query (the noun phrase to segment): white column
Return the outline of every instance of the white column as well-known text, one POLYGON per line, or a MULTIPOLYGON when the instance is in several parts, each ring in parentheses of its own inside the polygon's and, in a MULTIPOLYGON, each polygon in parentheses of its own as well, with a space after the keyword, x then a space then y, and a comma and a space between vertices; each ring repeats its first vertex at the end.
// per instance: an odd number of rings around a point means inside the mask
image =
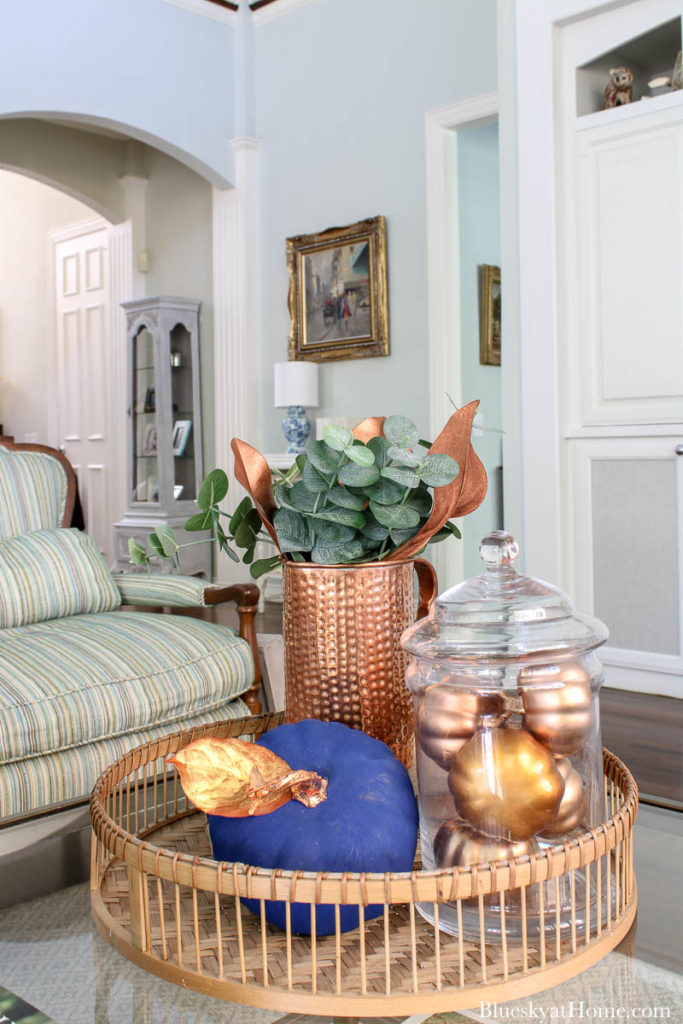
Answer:
POLYGON ((128 173, 118 178, 124 193, 124 206, 126 218, 131 222, 131 261, 130 294, 124 296, 126 300, 146 297, 146 274, 149 264, 149 255, 146 244, 146 193, 148 182, 147 177, 139 173, 128 173))
MULTIPOLYGON (((259 448, 261 419, 260 350, 258 283, 258 193, 259 141, 250 137, 240 137, 231 143, 235 154, 236 188, 229 190, 213 190, 213 280, 214 302, 215 446, 216 465, 226 471, 230 480, 229 507, 234 508, 244 494, 234 478, 230 440, 236 436, 259 448)), ((224 557, 218 557, 216 567, 218 578, 225 581, 247 578, 247 570, 224 557)))

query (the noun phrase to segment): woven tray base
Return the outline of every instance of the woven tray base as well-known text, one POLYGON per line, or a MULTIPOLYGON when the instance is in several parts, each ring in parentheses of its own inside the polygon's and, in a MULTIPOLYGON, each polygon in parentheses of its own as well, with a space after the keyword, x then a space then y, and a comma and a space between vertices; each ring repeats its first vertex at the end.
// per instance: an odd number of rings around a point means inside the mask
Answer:
MULTIPOLYGON (((147 876, 151 949, 143 954, 132 945, 133 925, 127 868, 116 858, 105 870, 98 897, 93 893, 93 910, 100 931, 129 958, 166 979, 225 999, 278 1009, 320 1012, 377 1014, 476 1007, 482 999, 509 998, 541 990, 580 971, 612 949, 628 931, 635 914, 635 891, 630 911, 609 931, 582 952, 572 954, 570 939, 562 943, 559 962, 542 967, 540 948, 528 945, 526 970, 521 947, 508 946, 505 963, 500 947, 485 946, 486 984, 482 984, 481 945, 440 935, 437 971, 434 929, 406 904, 390 908, 391 993, 386 993, 386 966, 385 925, 383 917, 366 923, 364 937, 365 980, 363 984, 358 930, 342 934, 338 951, 336 936, 318 937, 316 944, 315 989, 312 993, 312 951, 310 938, 293 935, 290 939, 281 931, 267 924, 267 986, 264 977, 260 919, 243 907, 239 912, 244 960, 239 954, 238 913, 234 897, 220 896, 222 958, 219 954, 214 893, 182 887, 177 897, 173 883, 147 876), (413 942, 419 967, 419 995, 413 989, 413 942), (175 926, 176 913, 182 923, 180 956, 175 926), (163 903, 164 928, 158 908, 159 886, 163 903), (441 989, 432 980, 440 971, 441 989), (338 964, 343 965, 343 990, 338 964)), ((195 857, 212 857, 205 816, 197 812, 154 830, 148 838, 158 846, 195 857)))

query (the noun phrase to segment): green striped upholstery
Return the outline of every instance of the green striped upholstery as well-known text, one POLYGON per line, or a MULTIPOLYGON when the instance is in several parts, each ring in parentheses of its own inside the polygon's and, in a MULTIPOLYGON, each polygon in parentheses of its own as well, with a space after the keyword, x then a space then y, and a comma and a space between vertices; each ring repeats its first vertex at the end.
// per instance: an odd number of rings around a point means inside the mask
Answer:
POLYGON ((179 730, 217 721, 239 718, 249 713, 245 704, 239 698, 212 710, 184 717, 181 723, 172 727, 156 725, 120 736, 38 757, 30 757, 23 760, 0 765, 0 818, 5 819, 29 814, 35 810, 77 799, 87 797, 100 774, 117 759, 138 745, 179 730))
POLYGON ((119 590, 123 605, 186 607, 204 607, 204 592, 208 583, 196 577, 139 573, 117 573, 112 576, 119 590))
POLYGON ((8 628, 66 616, 114 610, 122 602, 109 570, 93 540, 86 534, 74 529, 39 530, 0 540, 0 629, 8 628))
POLYGON ((253 679, 253 662, 249 645, 226 628, 191 617, 121 611, 52 620, 0 632, 0 764, 133 733, 157 725, 180 727, 188 717, 213 711, 249 688, 253 679))
POLYGON ((47 453, 39 452, 13 451, 0 444, 0 537, 9 537, 35 530, 54 528, 60 525, 64 514, 67 494, 67 480, 65 470, 59 461, 47 453))

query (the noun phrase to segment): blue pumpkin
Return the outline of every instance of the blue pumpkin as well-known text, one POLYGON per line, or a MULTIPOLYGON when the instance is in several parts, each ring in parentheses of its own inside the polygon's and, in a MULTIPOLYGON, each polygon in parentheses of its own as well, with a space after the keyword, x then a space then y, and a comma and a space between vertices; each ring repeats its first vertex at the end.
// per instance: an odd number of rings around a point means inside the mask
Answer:
MULTIPOLYGON (((411 871, 417 843, 418 810, 408 772, 384 743, 340 723, 307 720, 294 724, 282 725, 268 732, 258 741, 296 769, 313 770, 328 779, 327 799, 311 809, 293 800, 269 814, 256 817, 232 818, 208 815, 214 859, 240 862, 266 868, 337 872, 411 871)), ((291 924, 293 933, 310 935, 310 908, 308 903, 292 903, 291 924)), ((320 935, 335 933, 334 905, 321 903, 316 909, 316 933, 320 935)), ((266 920, 285 929, 285 902, 265 901, 266 920)), ((358 926, 359 912, 357 906, 340 906, 341 931, 348 931, 358 926)), ((381 915, 384 906, 377 904, 365 907, 366 920, 381 915)), ((260 913, 260 900, 244 899, 244 904, 255 914, 260 913)))

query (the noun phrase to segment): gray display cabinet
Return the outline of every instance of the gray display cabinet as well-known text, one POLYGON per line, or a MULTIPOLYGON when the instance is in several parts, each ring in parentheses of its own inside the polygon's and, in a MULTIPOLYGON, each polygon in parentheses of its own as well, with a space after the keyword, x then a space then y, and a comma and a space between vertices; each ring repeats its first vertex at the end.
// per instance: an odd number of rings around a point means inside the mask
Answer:
MULTIPOLYGON (((130 569, 128 541, 132 536, 144 541, 153 528, 162 523, 181 531, 188 517, 197 511, 195 501, 203 476, 198 329, 199 302, 170 296, 159 296, 121 303, 127 317, 128 374, 130 402, 128 428, 128 491, 126 512, 123 521, 114 524, 116 560, 115 569, 130 569)), ((181 551, 182 573, 211 578, 211 544, 198 544, 181 551)), ((168 562, 154 560, 153 569, 159 572, 171 571, 168 562)), ((179 542, 201 539, 202 533, 178 535, 179 542)))

